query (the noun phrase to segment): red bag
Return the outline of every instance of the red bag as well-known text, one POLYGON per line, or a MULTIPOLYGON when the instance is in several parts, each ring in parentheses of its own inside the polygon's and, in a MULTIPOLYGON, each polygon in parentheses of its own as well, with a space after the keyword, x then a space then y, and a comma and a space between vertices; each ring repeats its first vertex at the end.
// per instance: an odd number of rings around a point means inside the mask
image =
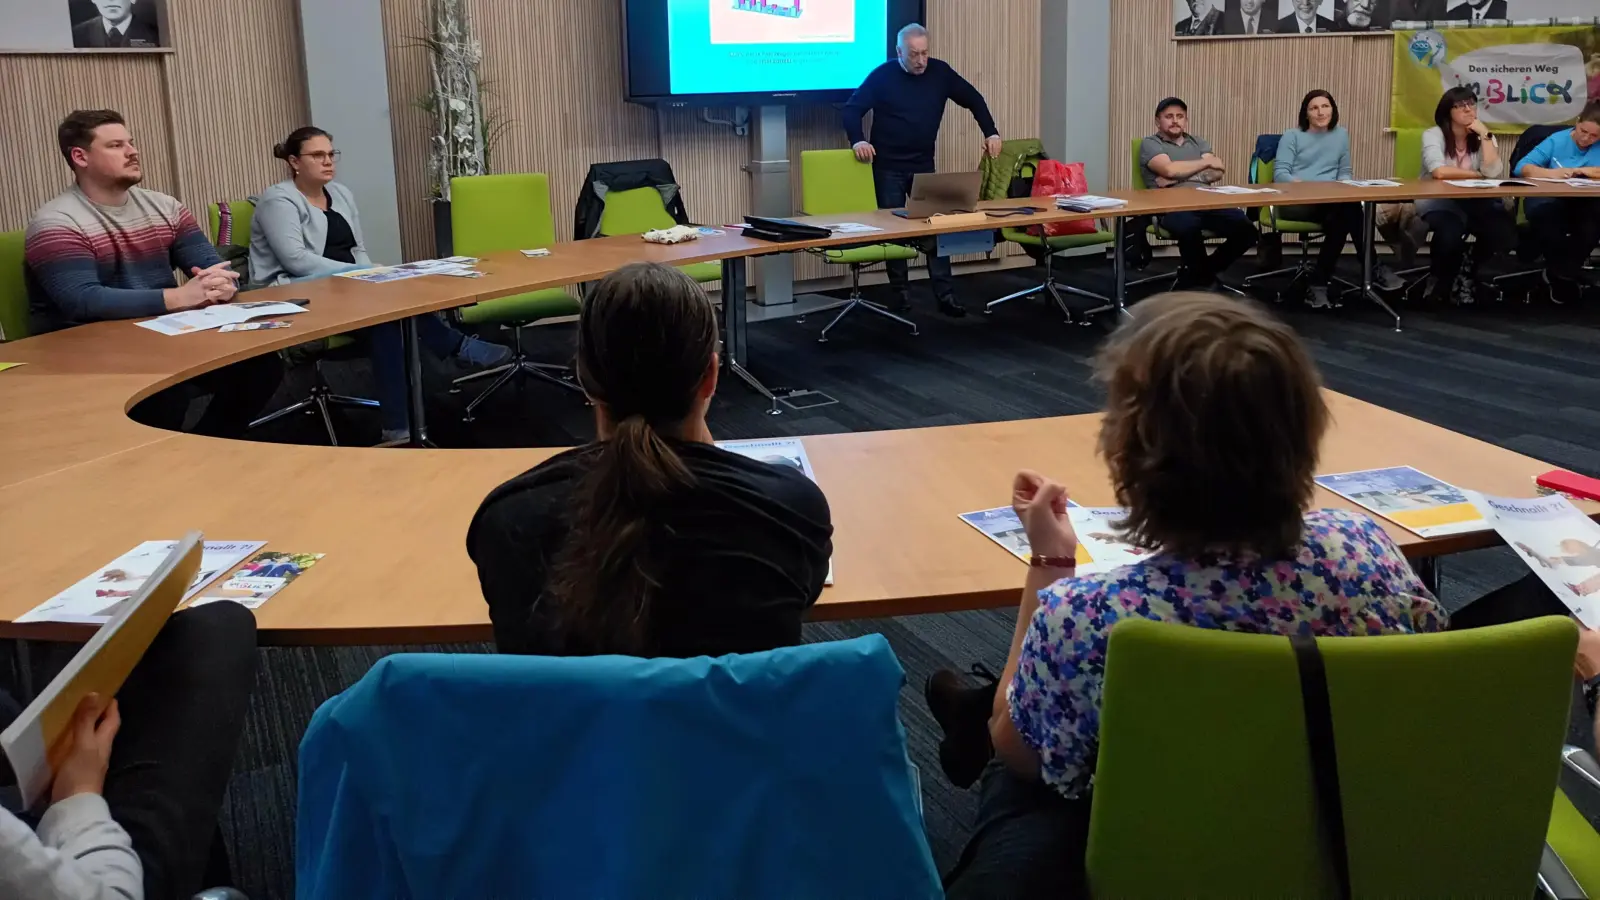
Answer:
MULTIPOLYGON (((1084 167, 1081 162, 1066 163, 1046 159, 1038 162, 1034 178, 1031 196, 1049 198, 1059 195, 1083 194, 1088 192, 1084 167)), ((1082 219, 1049 224, 1045 226, 1035 226, 1029 230, 1037 234, 1041 227, 1046 237, 1093 233, 1098 229, 1094 219, 1082 219)))

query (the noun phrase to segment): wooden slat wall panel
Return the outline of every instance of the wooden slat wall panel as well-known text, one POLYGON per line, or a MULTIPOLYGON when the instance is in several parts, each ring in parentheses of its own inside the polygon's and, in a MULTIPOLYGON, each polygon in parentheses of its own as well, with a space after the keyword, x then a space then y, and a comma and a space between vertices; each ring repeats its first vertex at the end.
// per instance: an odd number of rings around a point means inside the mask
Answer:
POLYGON ((166 126, 161 55, 151 54, 121 55, 66 55, 0 55, 0 80, 6 95, 0 139, 0 152, 8 162, 7 190, 0 191, 0 231, 22 229, 36 208, 71 184, 71 174, 58 150, 55 131, 61 119, 76 108, 112 108, 124 113, 141 153, 146 187, 166 192, 175 192, 172 139, 166 126))
MULTIPOLYGON (((590 163, 661 155, 670 161, 683 186, 691 216, 702 222, 734 221, 748 211, 749 180, 741 167, 750 155, 750 142, 725 127, 703 123, 699 110, 653 110, 623 102, 619 5, 591 0, 545 0, 535 3, 476 0, 473 26, 484 42, 484 75, 491 82, 493 100, 512 122, 491 164, 494 171, 543 171, 551 174, 558 234, 566 238, 577 193, 590 163)), ((934 50, 982 89, 1006 136, 1036 135, 1039 115, 1038 35, 1040 0, 996 0, 980 4, 962 0, 929 0, 934 50)), ((432 254, 431 220, 426 203, 427 122, 410 104, 427 89, 426 55, 399 45, 420 30, 427 0, 383 0, 404 246, 408 259, 432 254)), ((790 118, 790 158, 795 170, 797 207, 799 154, 804 149, 846 146, 836 113, 832 108, 796 108, 790 118)), ((969 167, 977 161, 978 129, 966 111, 952 106, 946 117, 939 153, 940 167, 969 167)), ((799 279, 837 275, 812 260, 797 262, 799 279)), ((716 109, 712 116, 731 118, 732 110, 716 109)))
MULTIPOLYGON (((1112 187, 1127 187, 1130 182, 1130 138, 1152 133, 1154 105, 1169 94, 1182 97, 1189 105, 1193 132, 1210 140, 1229 167, 1231 179, 1243 184, 1257 135, 1293 128, 1302 96, 1312 88, 1328 89, 1340 104, 1341 121, 1351 133, 1354 170, 1357 177, 1381 177, 1393 173, 1393 139, 1385 132, 1389 119, 1393 41, 1391 35, 1172 41, 1170 0, 1117 0, 1112 4, 1111 119, 1108 135, 1112 187)), ((1509 155, 1515 136, 1497 138, 1504 155, 1509 155)))
POLYGON ((298 33, 297 0, 251 0, 241 3, 219 3, 214 0, 169 0, 175 52, 170 54, 72 54, 0 56, 0 81, 6 92, 0 144, 10 167, 7 190, 0 193, 0 231, 22 228, 35 208, 67 186, 71 177, 55 146, 55 130, 62 116, 78 108, 115 108, 124 114, 143 153, 146 187, 178 196, 201 217, 207 201, 252 195, 282 176, 269 148, 307 117, 306 88, 298 33))
MULTIPOLYGON (((272 157, 271 148, 293 129, 310 123, 296 0, 253 0, 221 3, 216 0, 167 0, 175 53, 169 56, 172 116, 177 128, 173 139, 181 174, 183 199, 199 217, 206 203, 251 196, 288 174, 282 163, 272 157)), ((317 123, 336 132, 338 123, 317 123)))

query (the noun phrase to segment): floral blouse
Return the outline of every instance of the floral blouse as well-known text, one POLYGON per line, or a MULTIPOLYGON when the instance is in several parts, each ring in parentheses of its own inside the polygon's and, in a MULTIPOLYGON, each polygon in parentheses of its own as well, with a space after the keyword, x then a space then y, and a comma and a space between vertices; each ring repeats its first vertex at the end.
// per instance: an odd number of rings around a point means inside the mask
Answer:
POLYGON ((1109 632, 1118 621, 1130 616, 1240 632, 1345 636, 1442 631, 1447 618, 1383 528, 1364 514, 1337 510, 1316 510, 1307 514, 1299 555, 1287 560, 1211 553, 1189 559, 1159 552, 1141 562, 1097 575, 1063 579, 1040 592, 1041 605, 1024 638, 1017 674, 1007 690, 1012 718, 1021 736, 1040 756, 1043 780, 1069 799, 1085 796, 1091 787, 1098 744, 1099 713, 1109 632))

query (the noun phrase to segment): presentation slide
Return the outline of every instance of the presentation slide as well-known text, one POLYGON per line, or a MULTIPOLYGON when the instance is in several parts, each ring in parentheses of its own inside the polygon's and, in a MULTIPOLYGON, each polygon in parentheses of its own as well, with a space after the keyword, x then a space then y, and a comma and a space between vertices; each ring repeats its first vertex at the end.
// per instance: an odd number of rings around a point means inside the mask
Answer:
POLYGON ((888 0, 669 0, 668 27, 671 93, 678 94, 854 89, 873 68, 888 59, 888 0))

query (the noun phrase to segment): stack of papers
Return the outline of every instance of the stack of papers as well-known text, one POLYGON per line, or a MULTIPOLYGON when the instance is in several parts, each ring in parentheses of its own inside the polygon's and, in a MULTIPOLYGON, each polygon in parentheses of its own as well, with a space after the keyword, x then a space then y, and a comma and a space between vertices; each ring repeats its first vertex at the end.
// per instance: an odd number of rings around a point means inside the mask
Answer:
POLYGON ((1530 180, 1549 183, 1560 184, 1572 187, 1600 187, 1600 180, 1584 178, 1569 178, 1565 179, 1557 178, 1533 178, 1530 180))
POLYGON ((1357 187, 1400 187, 1400 182, 1388 179, 1375 179, 1359 180, 1350 179, 1341 181, 1342 184, 1357 187))
MULTIPOLYGON (((1125 516, 1125 510, 1118 508, 1092 508, 1070 503, 1068 514, 1078 538, 1076 575, 1093 575, 1135 563, 1150 555, 1150 551, 1129 544, 1111 524, 1125 516)), ((1022 560, 1027 563, 1031 558, 1031 547, 1022 525, 1014 510, 1008 506, 962 514, 958 517, 1022 560)))
POLYGON ((1462 490, 1409 466, 1316 476, 1316 483, 1365 509, 1427 538, 1486 530, 1490 527, 1462 490))
POLYGON ((276 301, 259 301, 253 302, 218 304, 198 309, 164 315, 154 319, 135 323, 140 327, 170 336, 198 332, 244 322, 256 317, 290 315, 305 312, 304 307, 291 303, 276 301))
POLYGON ((1080 195, 1059 195, 1055 198, 1057 208, 1077 212, 1089 212, 1097 210, 1117 208, 1127 204, 1126 200, 1089 194, 1080 195))
POLYGON ((1467 188, 1487 189, 1505 186, 1510 187, 1533 187, 1531 183, 1525 181, 1493 179, 1463 179, 1459 180, 1447 180, 1446 183, 1453 186, 1467 188))
POLYGON ((443 259, 418 261, 397 266, 369 268, 338 273, 338 277, 377 284, 403 280, 430 275, 440 275, 456 277, 482 277, 482 273, 476 270, 477 258, 462 256, 455 256, 443 259))
MULTIPOLYGON (((47 621, 86 624, 103 624, 119 613, 161 566, 179 542, 173 541, 147 541, 17 619, 18 623, 47 621)), ((265 545, 264 541, 205 541, 198 571, 182 598, 188 599, 225 572, 265 545)))
POLYGON ((1218 186, 1200 187, 1201 191, 1232 195, 1282 193, 1274 188, 1255 188, 1227 185, 1218 186))
POLYGON ((1500 498, 1473 493, 1470 499, 1483 516, 1584 626, 1590 629, 1600 628, 1600 527, 1563 497, 1555 496, 1527 499, 1500 498))
POLYGON ((882 231, 882 228, 860 223, 843 222, 845 223, 824 224, 820 226, 828 229, 835 234, 846 234, 869 233, 882 231))

